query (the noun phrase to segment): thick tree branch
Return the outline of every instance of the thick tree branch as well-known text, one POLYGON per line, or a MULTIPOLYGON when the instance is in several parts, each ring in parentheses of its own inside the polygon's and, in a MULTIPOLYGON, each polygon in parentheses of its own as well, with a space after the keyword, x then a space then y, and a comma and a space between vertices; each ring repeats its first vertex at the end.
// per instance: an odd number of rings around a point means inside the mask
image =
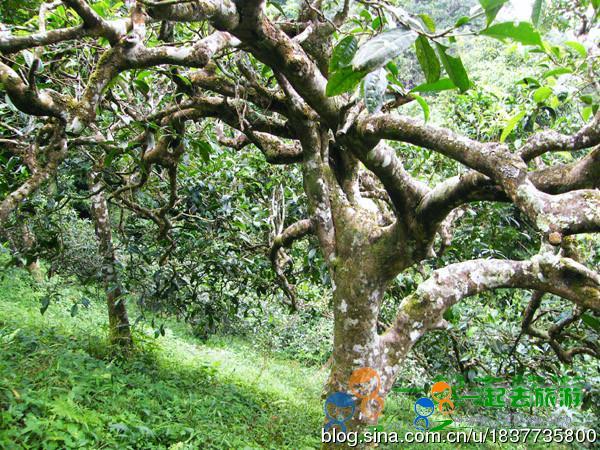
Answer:
POLYGON ((96 69, 90 78, 77 111, 78 122, 73 124, 74 131, 79 131, 95 118, 95 109, 101 98, 101 94, 111 80, 119 73, 125 70, 145 68, 163 64, 171 64, 189 67, 203 67, 209 62, 213 55, 224 48, 238 44, 237 40, 227 33, 223 32, 218 32, 196 42, 193 46, 182 47, 166 46, 147 48, 140 42, 125 42, 106 51, 99 60, 96 69))
POLYGON ((573 302, 583 308, 600 311, 600 275, 571 259, 548 253, 542 253, 527 261, 493 260, 475 260, 453 264, 435 271, 432 276, 418 287, 415 293, 403 300, 400 306, 400 311, 394 323, 382 337, 383 345, 389 349, 391 361, 401 358, 426 331, 441 326, 444 311, 462 299, 490 290, 505 288, 533 289, 555 294, 573 302))
POLYGON ((534 318, 536 312, 541 305, 544 292, 540 291, 534 291, 531 298, 524 312, 519 337, 524 334, 537 338, 544 342, 547 342, 554 351, 561 362, 567 364, 571 364, 575 355, 582 354, 587 354, 592 356, 599 357, 598 347, 596 343, 584 341, 585 346, 579 346, 566 349, 560 343, 566 337, 560 335, 566 327, 580 318, 583 310, 579 308, 574 311, 572 315, 568 316, 549 327, 547 331, 542 330, 533 326, 534 318))
POLYGON ((270 250, 270 259, 275 272, 278 278, 282 288, 289 299, 293 310, 297 310, 298 304, 294 286, 288 280, 284 273, 285 267, 289 261, 289 257, 285 253, 283 249, 292 245, 296 241, 314 232, 314 227, 313 222, 309 219, 304 219, 289 226, 274 238, 270 250))
POLYGON ((527 162, 549 151, 574 151, 592 147, 600 144, 600 112, 597 112, 593 119, 589 123, 576 133, 572 135, 565 135, 552 131, 544 131, 532 136, 520 150, 521 157, 527 162))
POLYGON ((234 128, 244 133, 249 126, 253 131, 267 133, 284 138, 294 139, 296 133, 291 128, 290 124, 281 120, 276 117, 263 115, 245 107, 245 103, 240 100, 231 100, 224 97, 195 97, 186 102, 182 102, 179 107, 170 108, 148 117, 147 120, 153 121, 157 121, 169 115, 190 120, 207 117, 217 118, 234 128))
POLYGON ((42 166, 36 154, 34 160, 30 163, 32 170, 31 176, 18 188, 6 196, 0 203, 0 225, 4 224, 12 211, 16 209, 22 201, 26 199, 39 188, 47 180, 56 173, 56 171, 67 155, 67 142, 62 125, 54 125, 51 130, 52 135, 48 144, 41 152, 45 159, 45 164, 42 166))
POLYGON ((125 29, 117 27, 100 17, 88 4, 85 0, 63 0, 63 2, 66 6, 70 7, 81 17, 84 22, 85 27, 107 38, 112 45, 115 45, 125 33, 125 29))
POLYGON ((223 96, 236 99, 242 98, 254 104, 266 112, 270 111, 285 115, 287 110, 284 101, 281 97, 270 92, 265 89, 257 89, 254 85, 243 78, 239 81, 241 85, 235 84, 228 78, 224 76, 216 74, 214 66, 205 68, 207 69, 197 70, 191 73, 190 80, 195 87, 214 92, 223 96))
POLYGON ((14 105, 24 113, 36 116, 50 116, 58 118, 62 121, 66 121, 66 112, 58 94, 49 90, 44 90, 38 91, 31 86, 26 85, 18 74, 8 66, 0 61, 0 80, 14 105))
POLYGON ((253 54, 261 61, 286 77, 300 96, 333 128, 337 128, 339 117, 339 108, 336 99, 327 97, 325 91, 327 81, 313 61, 308 56, 300 45, 269 21, 262 11, 263 1, 253 1, 242 2, 238 5, 241 19, 240 25, 230 31, 246 44, 251 46, 253 54))
POLYGON ((178 2, 141 0, 141 2, 147 6, 148 14, 155 19, 182 22, 197 22, 205 20, 209 20, 214 24, 216 28, 223 30, 229 30, 235 28, 239 22, 238 12, 234 0, 196 0, 193 2, 178 2))
MULTIPOLYGON (((432 228, 456 207, 464 203, 484 200, 493 201, 510 201, 501 188, 484 175, 474 171, 447 179, 433 188, 429 194, 425 196, 417 211, 420 221, 425 224, 431 224, 432 228)), ((529 173, 528 177, 537 189, 548 194, 560 194, 576 190, 600 188, 600 147, 597 147, 579 161, 568 164, 563 164, 549 167, 529 173)))
POLYGON ((499 185, 506 194, 537 226, 540 230, 548 234, 557 232, 558 236, 584 232, 592 232, 600 229, 600 192, 593 190, 584 190, 556 195, 549 195, 536 188, 529 178, 526 163, 518 156, 510 152, 507 146, 497 143, 482 143, 454 133, 450 130, 424 125, 411 118, 399 116, 375 114, 358 121, 357 129, 365 138, 375 142, 380 138, 392 139, 410 143, 431 149, 458 161, 490 178, 495 184, 499 185))

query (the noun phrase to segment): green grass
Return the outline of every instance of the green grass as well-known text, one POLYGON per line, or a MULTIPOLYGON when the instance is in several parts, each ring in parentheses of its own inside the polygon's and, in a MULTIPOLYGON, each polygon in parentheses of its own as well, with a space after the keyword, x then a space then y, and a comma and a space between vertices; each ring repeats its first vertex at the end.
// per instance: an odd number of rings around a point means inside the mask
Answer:
MULTIPOLYGON (((182 323, 169 322, 164 336, 155 339, 153 330, 138 324, 135 331, 137 351, 126 361, 113 358, 105 340, 107 326, 104 304, 97 298, 71 318, 71 305, 83 295, 77 288, 59 287, 60 299, 53 301, 43 316, 39 313, 40 299, 44 294, 22 270, 10 269, 0 274, 0 448, 80 448, 249 449, 253 448, 284 449, 319 448, 322 409, 321 390, 327 374, 317 367, 304 367, 298 362, 274 357, 257 350, 249 343, 233 339, 215 338, 201 344, 182 323)), ((412 400, 399 396, 389 396, 382 422, 386 431, 412 431, 412 400)), ((416 446, 420 448, 451 449, 457 446, 437 444, 416 446)), ((493 445, 472 446, 467 448, 501 448, 493 445)))
POLYGON ((110 358, 104 338, 106 332, 105 311, 101 302, 93 300, 89 308, 81 308, 75 318, 70 315, 71 303, 80 295, 76 290, 64 289, 61 300, 53 302, 43 316, 39 312, 40 292, 35 292, 21 272, 12 269, 0 284, 0 448, 216 448, 314 448, 319 446, 317 431, 321 420, 320 390, 326 373, 301 367, 298 363, 268 358, 254 351, 249 345, 234 341, 199 345, 183 326, 174 325, 177 335, 168 327, 165 336, 156 339, 138 329, 136 339, 141 348, 126 362, 110 358))

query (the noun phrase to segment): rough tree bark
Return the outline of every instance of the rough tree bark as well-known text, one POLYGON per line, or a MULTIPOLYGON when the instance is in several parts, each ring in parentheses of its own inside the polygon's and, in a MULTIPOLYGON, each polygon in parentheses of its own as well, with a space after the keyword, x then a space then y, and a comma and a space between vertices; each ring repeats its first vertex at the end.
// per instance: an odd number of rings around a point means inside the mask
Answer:
POLYGON ((133 343, 130 326, 117 268, 117 262, 113 246, 111 225, 109 211, 101 180, 101 172, 97 170, 92 170, 89 175, 89 187, 92 194, 91 201, 92 213, 94 220, 96 233, 99 243, 99 253, 102 259, 102 277, 106 295, 109 323, 109 342, 121 349, 125 354, 131 350, 133 343))

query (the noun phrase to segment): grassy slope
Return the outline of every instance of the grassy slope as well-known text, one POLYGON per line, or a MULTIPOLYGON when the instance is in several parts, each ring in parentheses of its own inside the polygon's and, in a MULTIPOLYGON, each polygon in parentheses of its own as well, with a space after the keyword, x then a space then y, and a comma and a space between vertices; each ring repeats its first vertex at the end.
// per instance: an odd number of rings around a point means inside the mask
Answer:
MULTIPOLYGON (((307 368, 294 361, 281 360, 256 352, 250 344, 233 340, 215 340, 203 345, 191 336, 184 325, 172 323, 165 336, 156 340, 138 329, 136 336, 140 349, 125 363, 111 358, 104 341, 106 327, 104 306, 98 300, 72 318, 69 311, 73 300, 81 295, 77 290, 64 288, 62 299, 51 304, 43 317, 38 311, 41 294, 31 287, 29 277, 21 271, 11 269, 0 281, 0 448, 139 448, 202 449, 249 448, 298 449, 319 447, 319 428, 322 416, 321 389, 326 373, 315 368, 307 368)), ((411 430, 411 401, 402 397, 388 398, 383 424, 387 431, 411 430)), ((450 449, 457 447, 437 444, 418 448, 450 449)), ((467 448, 499 448, 490 446, 470 446, 467 448)))
POLYGON ((183 327, 174 326, 177 336, 168 328, 166 336, 156 340, 137 333, 137 340, 143 342, 142 349, 126 364, 110 358, 106 353, 103 337, 106 330, 103 305, 95 302, 72 318, 69 312, 72 299, 78 294, 74 291, 65 291, 65 299, 52 304, 43 317, 38 311, 40 294, 31 290, 22 273, 13 270, 0 284, 0 448, 44 447, 141 448, 308 448, 318 446, 317 435, 308 431, 318 429, 321 416, 319 396, 324 374, 295 364, 263 357, 242 343, 229 342, 226 348, 218 342, 210 346, 199 346, 183 327))

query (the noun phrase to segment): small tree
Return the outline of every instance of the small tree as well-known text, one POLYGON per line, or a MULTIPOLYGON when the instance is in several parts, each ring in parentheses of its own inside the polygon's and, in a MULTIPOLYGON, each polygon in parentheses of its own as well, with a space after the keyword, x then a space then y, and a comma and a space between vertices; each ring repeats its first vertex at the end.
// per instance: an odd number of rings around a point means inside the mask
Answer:
MULTIPOLYGON (((536 292, 527 310, 524 331, 550 343, 562 360, 568 362, 578 353, 598 355, 595 346, 563 347, 559 330, 534 330, 530 323, 545 291, 574 302, 576 318, 585 310, 600 311, 600 276, 573 257, 566 245, 572 235, 600 230, 600 147, 600 114, 593 103, 586 115, 594 117, 570 136, 549 130, 538 132, 513 150, 504 141, 525 114, 517 113, 496 142, 480 142, 394 111, 405 103, 417 101, 428 115, 429 107, 419 93, 450 89, 467 90, 472 85, 454 46, 457 34, 478 34, 533 46, 556 62, 564 51, 542 41, 539 33, 530 23, 493 22, 505 1, 481 1, 482 8, 440 32, 429 16, 414 19, 392 1, 345 1, 337 10, 329 11, 321 0, 300 2, 297 16, 290 20, 287 2, 258 0, 138 1, 127 16, 106 1, 93 8, 83 0, 63 0, 66 9, 56 3, 41 5, 38 32, 20 36, 5 32, 0 39, 0 79, 13 105, 26 115, 42 117, 35 139, 23 136, 8 140, 9 149, 24 158, 31 176, 0 203, 0 222, 55 172, 68 153, 91 147, 103 149, 107 155, 89 154, 94 160, 118 166, 129 158, 136 162, 136 176, 125 177, 110 198, 157 224, 162 238, 169 241, 170 213, 178 204, 176 175, 190 135, 203 131, 202 122, 215 117, 237 131, 232 134, 218 133, 220 143, 240 149, 251 144, 259 148, 271 164, 301 164, 309 217, 283 229, 272 241, 271 258, 282 278, 283 248, 310 234, 316 235, 330 274, 333 291, 334 329, 333 361, 326 392, 349 391, 349 379, 355 368, 370 367, 381 376, 380 398, 385 398, 393 384, 400 364, 419 338, 432 329, 445 327, 444 312, 463 298, 498 288, 532 289, 536 292), (544 234, 539 254, 528 260, 481 259, 461 262, 438 269, 401 303, 393 324, 381 334, 377 330, 382 297, 397 275, 427 258, 436 257, 434 246, 437 235, 447 236, 455 209, 467 203, 484 200, 510 202, 544 234), (440 154, 465 166, 469 171, 430 187, 407 173, 393 142, 407 143, 440 154), (392 60, 413 44, 427 82, 409 91, 401 86, 402 73, 392 60), (171 186, 161 206, 142 205, 133 194, 148 181, 154 169, 171 186), (62 93, 43 88, 37 79, 45 50, 60 58, 48 71, 68 74, 62 93), (535 168, 530 161, 551 151, 574 152, 592 148, 574 163, 535 168), (81 67, 69 65, 67 55, 77 55, 67 42, 86 48, 91 41, 110 44, 99 56, 91 48, 81 67), (53 17, 59 28, 48 30, 44 19, 50 8, 59 8, 53 17), (71 26, 65 12, 75 11, 84 23, 71 26), (6 56, 20 53, 24 57, 15 64, 6 56), (174 67, 195 68, 182 74, 174 67), (362 98, 353 93, 362 84, 362 98), (73 79, 85 85, 81 93, 73 79)), ((352 430, 377 420, 360 414, 360 408, 347 424, 352 430)), ((598 87, 591 54, 588 62, 590 90, 598 87)), ((542 104, 553 92, 543 85, 533 95, 542 104)), ((586 49, 574 42, 569 46, 585 58, 586 49)), ((97 223, 108 223, 107 217, 96 210, 97 223)), ((104 238, 104 251, 110 260, 110 247, 104 238)))

